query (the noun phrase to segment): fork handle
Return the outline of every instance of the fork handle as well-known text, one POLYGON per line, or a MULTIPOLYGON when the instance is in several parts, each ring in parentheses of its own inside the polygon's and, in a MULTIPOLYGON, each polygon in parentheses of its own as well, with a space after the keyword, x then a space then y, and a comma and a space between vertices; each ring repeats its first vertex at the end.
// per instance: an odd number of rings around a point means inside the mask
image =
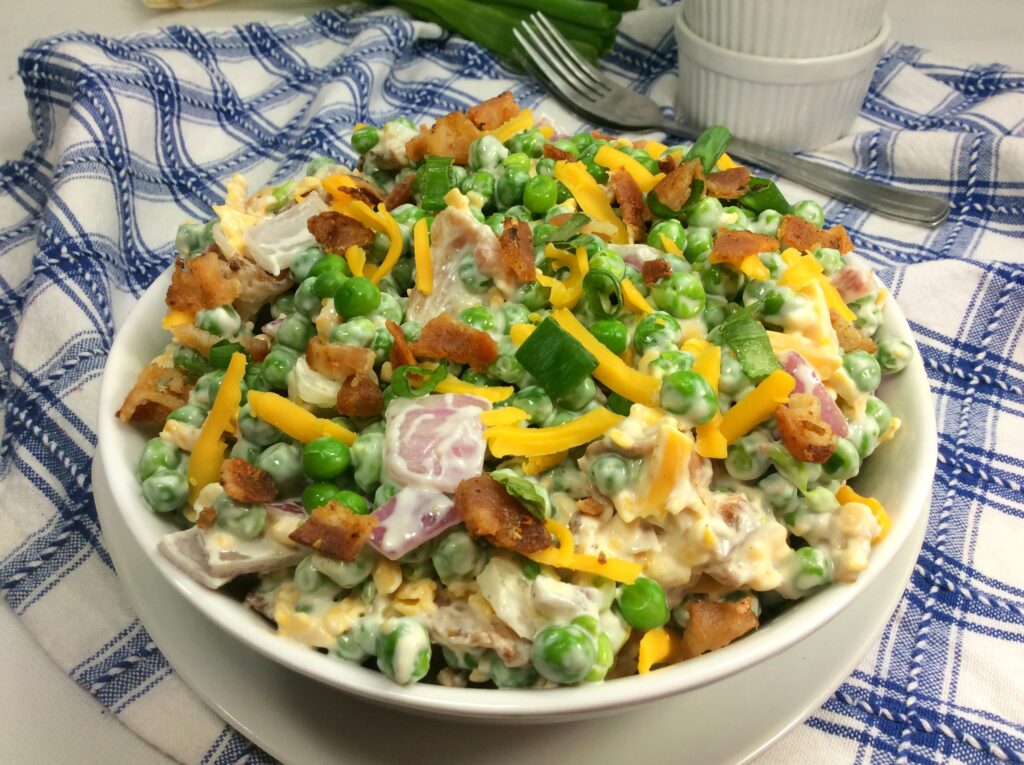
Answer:
MULTIPOLYGON (((949 202, 944 198, 908 190, 855 176, 845 170, 837 169, 796 156, 780 152, 740 140, 734 139, 729 147, 729 153, 798 183, 828 195, 851 203, 889 218, 934 227, 946 219, 950 210, 949 202)), ((665 131, 686 138, 692 138, 692 132, 683 127, 670 123, 662 127, 665 131)))

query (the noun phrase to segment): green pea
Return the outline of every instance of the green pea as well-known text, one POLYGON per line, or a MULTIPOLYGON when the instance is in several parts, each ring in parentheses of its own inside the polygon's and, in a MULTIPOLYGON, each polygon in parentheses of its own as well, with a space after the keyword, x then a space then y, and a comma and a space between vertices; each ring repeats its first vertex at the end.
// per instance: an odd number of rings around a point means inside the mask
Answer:
POLYGON ((841 270, 844 264, 843 259, 839 251, 835 249, 823 247, 814 252, 814 257, 822 266, 825 276, 831 276, 841 270))
POLYGON ((481 652, 477 650, 457 650, 448 646, 442 645, 442 654, 447 665, 453 669, 472 670, 480 667, 481 652))
POLYGON ((678 371, 688 371, 692 370, 694 358, 690 353, 679 350, 665 350, 648 365, 650 374, 660 380, 678 371))
POLYGON ((298 357, 297 353, 290 348, 280 345, 275 345, 262 363, 264 380, 274 389, 283 389, 287 387, 287 377, 294 367, 298 357))
POLYGON ((797 488, 780 473, 772 473, 760 480, 758 486, 765 494, 766 498, 773 509, 781 510, 787 507, 797 498, 797 488))
POLYGON ((782 220, 783 215, 776 210, 768 209, 762 211, 758 216, 756 220, 750 223, 748 227, 750 231, 768 236, 775 237, 782 220))
POLYGON ((137 470, 139 479, 144 481, 161 468, 174 469, 180 465, 182 458, 180 451, 173 444, 158 437, 154 437, 147 442, 140 457, 137 470))
POLYGON ((620 587, 616 599, 620 615, 633 627, 642 630, 655 629, 665 625, 670 617, 664 590, 656 581, 647 577, 640 577, 632 584, 627 584, 620 587))
POLYGON ((367 492, 373 492, 381 481, 381 473, 383 465, 384 437, 382 433, 374 432, 368 433, 364 430, 356 439, 351 449, 351 454, 356 484, 363 490, 367 492))
POLYGON ((490 664, 491 679, 498 688, 531 688, 539 681, 540 677, 536 669, 531 665, 519 667, 508 667, 495 655, 490 664))
MULTIPOLYGON (((290 292, 286 292, 273 299, 271 306, 270 313, 272 318, 275 319, 285 316, 295 311, 294 300, 294 293, 290 292)), ((294 273, 294 267, 292 272, 294 273)))
POLYGON ((579 156, 580 149, 571 139, 559 139, 551 143, 554 147, 571 154, 577 159, 579 156))
POLYGON ((368 347, 372 341, 376 326, 368 319, 364 317, 357 317, 335 327, 331 334, 331 342, 361 347, 368 347))
POLYGON ((542 133, 537 128, 532 128, 515 135, 505 143, 506 147, 513 153, 521 153, 531 158, 541 157, 543 153, 543 148, 545 141, 542 133))
POLYGON ((597 389, 594 380, 589 376, 585 378, 567 394, 558 400, 558 405, 574 412, 580 412, 586 407, 594 401, 597 389))
POLYGON ((532 648, 533 665, 542 676, 555 683, 564 684, 572 684, 583 680, 595 664, 597 657, 597 650, 595 638, 584 628, 578 625, 571 624, 566 626, 550 625, 544 628, 536 635, 532 648))
POLYGON ((713 245, 713 235, 711 229, 693 225, 686 227, 686 246, 684 253, 686 260, 692 264, 703 261, 711 250, 713 245))
POLYGON ((834 497, 834 492, 825 487, 819 486, 807 491, 804 495, 804 500, 808 509, 812 512, 817 513, 828 513, 833 511, 839 507, 838 500, 834 497))
POLYGON ((313 294, 320 300, 333 297, 349 277, 337 270, 327 270, 315 277, 313 285, 313 294))
POLYGON ((363 650, 354 634, 352 629, 337 636, 334 648, 334 654, 342 659, 356 663, 361 663, 370 655, 363 650))
POLYGON ((681 252, 685 252, 687 241, 686 231, 678 220, 671 219, 660 221, 652 226, 648 234, 647 245, 663 251, 667 251, 663 239, 667 239, 674 244, 681 252))
POLYGON ((306 176, 313 176, 317 174, 326 167, 337 165, 338 163, 335 159, 327 157, 316 157, 307 164, 306 171, 306 176))
POLYGON ((552 176, 555 169, 555 160, 548 158, 543 158, 538 160, 534 168, 537 175, 552 176))
POLYGON ((695 424, 704 424, 710 421, 718 411, 718 397, 705 379, 695 372, 682 370, 672 373, 663 379, 660 395, 660 403, 663 408, 675 414, 682 415, 695 424))
POLYGON ((461 191, 467 195, 473 193, 477 194, 483 199, 482 208, 489 209, 493 207, 495 190, 496 185, 494 176, 491 173, 484 170, 479 170, 470 175, 464 180, 460 186, 461 191))
POLYGON ((913 350, 910 344, 893 336, 883 336, 876 341, 877 347, 876 359, 882 371, 886 373, 894 373, 902 371, 913 357, 913 350))
POLYGON ((351 456, 349 448, 345 443, 335 438, 326 436, 309 441, 303 448, 303 467, 307 475, 314 481, 330 481, 341 475, 351 465, 351 456))
POLYGON ((375 147, 379 141, 379 133, 376 127, 368 125, 355 130, 352 135, 351 143, 354 150, 360 154, 365 154, 375 147))
POLYGON ((315 289, 316 277, 311 276, 304 279, 296 290, 294 297, 294 304, 296 311, 310 318, 315 317, 320 311, 322 307, 321 299, 316 294, 315 289))
POLYGON ((312 564, 312 556, 308 556, 301 561, 296 567, 293 576, 293 580, 300 592, 307 593, 312 593, 320 589, 326 582, 325 578, 312 564))
POLYGON ((203 375, 197 380, 190 397, 190 402, 198 405, 207 409, 211 407, 219 391, 225 372, 224 370, 214 370, 203 375))
POLYGON ((820 228, 824 225, 824 211, 820 204, 812 200, 804 200, 792 206, 791 214, 795 215, 804 219, 820 228))
POLYGON ((753 386, 752 381, 744 373, 741 365, 732 350, 724 350, 721 354, 719 386, 719 390, 726 395, 736 398, 753 386))
POLYGON ((594 484, 602 494, 610 497, 621 491, 631 484, 635 470, 628 460, 619 455, 612 453, 606 453, 598 456, 594 459, 589 468, 589 475, 594 484))
POLYGON ((167 420, 181 422, 196 428, 201 427, 206 418, 207 413, 203 408, 193 404, 187 404, 174 410, 168 415, 167 420))
POLYGON ((406 685, 420 680, 425 677, 430 667, 431 645, 426 629, 415 619, 405 617, 395 620, 389 620, 383 623, 376 642, 377 666, 383 673, 400 685, 406 685))
POLYGON ((597 253, 589 258, 589 270, 602 270, 611 273, 615 278, 620 280, 625 277, 626 271, 626 265, 622 257, 617 253, 612 250, 606 249, 600 249, 597 253))
POLYGON ((725 463, 726 471, 735 479, 745 481, 754 481, 761 477, 767 470, 770 464, 770 458, 768 454, 768 447, 773 443, 769 436, 762 431, 755 431, 741 438, 736 442, 728 447, 727 457, 725 463))
POLYGON ((284 436, 281 430, 259 418, 254 417, 248 404, 240 409, 238 416, 238 426, 242 437, 257 446, 264 447, 280 441, 284 436))
POLYGON ((333 483, 327 483, 322 481, 308 484, 302 491, 302 506, 310 513, 318 507, 322 507, 328 503, 336 497, 338 493, 338 487, 333 483))
POLYGON ((708 229, 712 231, 716 231, 727 223, 727 215, 720 201, 713 197, 703 197, 693 205, 687 217, 688 226, 695 226, 708 229))
POLYGON ((681 329, 676 319, 669 314, 661 311, 657 311, 646 315, 638 322, 634 330, 633 339, 633 346, 636 351, 642 354, 652 349, 665 349, 674 348, 681 339, 681 329))
POLYGON ((175 346, 172 356, 172 361, 174 368, 193 378, 198 378, 211 370, 211 366, 208 360, 198 352, 191 348, 184 346, 175 346))
POLYGON ((206 251, 212 243, 212 228, 215 221, 211 221, 205 224, 193 223, 185 223, 180 225, 177 231, 175 239, 175 249, 181 257, 187 259, 193 256, 206 251))
POLYGON ((613 665, 615 660, 615 652, 610 639, 606 633, 599 633, 597 636, 597 655, 595 663, 585 679, 589 682, 599 682, 603 680, 613 665))
POLYGON ((275 339, 277 343, 299 352, 304 352, 310 340, 316 333, 316 329, 312 321, 301 313, 294 313, 285 319, 278 329, 277 335, 275 339))
POLYGON ((796 589, 806 592, 830 582, 832 578, 833 563, 827 551, 820 548, 808 546, 799 549, 794 553, 793 570, 793 582, 796 589))
MULTIPOLYGON (((487 369, 487 374, 491 377, 505 383, 512 384, 518 383, 526 377, 526 372, 516 357, 514 351, 509 351, 500 355, 487 369)), ((499 344, 499 353, 502 347, 499 344)))
POLYGON ((540 215, 556 204, 558 192, 556 182, 552 177, 539 175, 527 180, 523 192, 523 203, 531 212, 540 215))
POLYGON ((444 536, 433 551, 431 558, 433 566, 441 580, 445 582, 472 575, 481 567, 484 559, 483 551, 463 529, 456 529, 444 536))
POLYGON ((835 450, 831 456, 823 465, 823 472, 830 478, 841 481, 847 480, 858 474, 861 466, 861 458, 856 446, 847 439, 841 438, 836 441, 835 450))
POLYGON ((633 402, 629 400, 617 393, 612 393, 608 395, 607 405, 609 409, 615 413, 625 416, 629 416, 633 402))
POLYGON ((510 405, 521 409, 529 414, 531 424, 541 425, 553 413, 553 403, 542 387, 534 385, 525 387, 520 390, 512 397, 510 405))
POLYGON ((701 318, 709 330, 723 323, 730 314, 730 305, 725 299, 718 296, 707 296, 707 301, 701 318))
POLYGON ((501 333, 504 329, 503 317, 494 313, 485 306, 477 305, 463 310, 458 316, 458 320, 478 330, 491 333, 501 333))
POLYGON ((469 166, 471 170, 495 170, 509 155, 509 151, 496 137, 487 135, 476 140, 469 146, 469 166))
POLYGON ((225 493, 221 493, 213 503, 213 509, 217 512, 216 525, 239 538, 247 540, 257 539, 262 533, 266 525, 267 513, 264 505, 247 505, 236 502, 225 493))
POLYGON ((319 571, 344 589, 354 588, 364 582, 370 575, 377 558, 376 552, 370 547, 366 545, 353 561, 348 562, 336 560, 320 555, 312 555, 312 564, 319 571))
POLYGON ((280 442, 266 448, 257 460, 256 465, 270 474, 278 487, 281 494, 287 495, 287 490, 296 484, 302 475, 302 451, 297 445, 280 442))
POLYGON ((855 326, 867 334, 873 336, 878 330, 883 322, 882 310, 873 295, 870 295, 847 304, 857 317, 854 322, 855 326))
POLYGON ((507 209, 522 203, 524 189, 530 178, 528 170, 517 165, 509 166, 507 164, 497 181, 495 193, 495 204, 500 209, 507 209))
POLYGON ((364 497, 352 491, 343 489, 338 492, 334 498, 337 503, 349 509, 353 514, 362 515, 369 514, 369 505, 364 497))
POLYGON ((881 381, 881 369, 875 358, 864 350, 855 350, 843 355, 843 367, 852 380, 859 391, 869 393, 875 390, 881 381))
POLYGON ((482 294, 487 292, 493 285, 493 281, 479 271, 474 254, 468 254, 460 260, 458 268, 459 277, 464 287, 470 292, 474 294, 482 294))
POLYGON ((867 415, 876 421, 880 434, 884 434, 890 427, 893 419, 891 409, 885 402, 874 396, 870 396, 866 402, 865 411, 867 415))
POLYGON ((186 502, 188 495, 188 480, 183 472, 168 467, 158 467, 142 481, 142 492, 146 501, 155 512, 162 513, 172 512, 182 507, 186 502))
POLYGON ((501 308, 501 314, 504 321, 505 332, 515 324, 524 324, 529 323, 529 315, 530 311, 525 306, 511 302, 507 302, 501 308))
POLYGON ((615 319, 605 319, 594 322, 590 329, 591 333, 600 342, 617 355, 624 352, 628 344, 628 330, 622 321, 615 319))
POLYGON ((582 160, 584 167, 597 183, 603 185, 607 183, 609 178, 609 174, 607 169, 599 165, 591 158, 582 160))
POLYGON ((687 319, 695 317, 703 311, 706 301, 705 292, 700 279, 693 273, 674 273, 666 279, 662 279, 651 288, 651 296, 657 308, 670 314, 674 317, 680 319, 687 319))
POLYGON ((343 284, 334 296, 335 307, 339 314, 347 318, 363 316, 371 313, 379 307, 381 300, 381 293, 376 284, 363 277, 352 277, 343 284))
POLYGON ((743 284, 743 275, 722 264, 705 264, 701 270, 701 280, 706 294, 721 296, 732 300, 739 292, 743 284))
POLYGON ((215 335, 222 336, 232 336, 238 333, 241 327, 241 320, 237 312, 230 305, 201 310, 196 314, 195 323, 198 328, 215 335))
MULTIPOLYGON (((324 253, 322 249, 316 245, 312 245, 302 250, 294 259, 291 266, 291 273, 293 278, 297 283, 303 281, 310 275, 310 271, 316 263, 323 259, 324 253)), ((284 313, 290 313, 290 311, 284 311, 284 313)))
POLYGON ((255 463, 262 451, 260 447, 240 436, 233 445, 230 451, 230 457, 243 459, 248 462, 255 465, 255 463))

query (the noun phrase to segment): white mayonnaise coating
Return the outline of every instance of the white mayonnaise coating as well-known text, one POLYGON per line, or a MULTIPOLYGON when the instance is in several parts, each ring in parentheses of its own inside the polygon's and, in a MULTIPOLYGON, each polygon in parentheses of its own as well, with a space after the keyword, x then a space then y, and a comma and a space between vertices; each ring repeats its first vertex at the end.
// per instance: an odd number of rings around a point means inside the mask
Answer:
POLYGON ((334 409, 341 384, 313 370, 308 364, 304 355, 298 357, 295 365, 286 378, 288 387, 289 397, 293 399, 298 399, 313 406, 334 409))

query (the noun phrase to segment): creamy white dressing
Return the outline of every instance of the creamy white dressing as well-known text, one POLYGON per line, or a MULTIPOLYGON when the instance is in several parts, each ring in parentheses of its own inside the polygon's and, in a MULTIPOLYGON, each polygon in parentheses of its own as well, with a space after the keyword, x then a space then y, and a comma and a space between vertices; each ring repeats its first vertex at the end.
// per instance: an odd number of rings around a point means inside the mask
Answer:
POLYGON ((201 432, 201 429, 180 421, 167 419, 158 437, 172 444, 182 450, 190 453, 194 450, 196 442, 201 432))
POLYGON ((509 626, 514 632, 524 639, 532 640, 535 635, 547 622, 534 606, 532 595, 532 583, 525 577, 519 564, 499 554, 492 558, 477 577, 480 593, 487 601, 499 619, 509 626))
POLYGON ((261 268, 277 277, 283 270, 290 268, 298 254, 304 249, 317 243, 307 226, 307 219, 329 209, 319 194, 309 194, 297 204, 276 215, 246 229, 243 234, 244 242, 250 255, 261 268))
POLYGON ((297 360, 295 365, 286 378, 290 398, 300 400, 315 407, 334 409, 341 383, 331 379, 313 370, 308 364, 304 355, 300 355, 297 360))
POLYGON ((408 164, 406 148, 407 142, 419 134, 418 130, 396 121, 390 121, 378 129, 378 142, 366 155, 367 160, 378 167, 384 169, 398 169, 408 164))
POLYGON ((824 548, 834 563, 834 578, 838 581, 853 581, 867 566, 871 548, 871 541, 881 530, 868 505, 850 501, 831 513, 802 513, 797 516, 793 531, 814 546, 824 548))

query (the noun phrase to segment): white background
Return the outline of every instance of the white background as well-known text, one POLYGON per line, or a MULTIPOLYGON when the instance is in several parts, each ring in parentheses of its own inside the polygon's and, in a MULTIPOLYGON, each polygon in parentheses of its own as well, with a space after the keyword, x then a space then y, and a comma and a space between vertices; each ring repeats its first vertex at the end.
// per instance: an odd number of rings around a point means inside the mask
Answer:
MULTIPOLYGON (((28 764, 70 762, 82 765, 118 763, 145 765, 171 762, 105 713, 95 701, 54 666, 6 605, 0 604, 0 757, 0 763, 28 764)), ((144 8, 139 0, 38 0, 33 4, 19 1, 17 10, 3 14, 0 31, 0 160, 16 159, 32 137, 17 69, 18 53, 35 38, 75 29, 111 35, 123 35, 173 23, 219 26, 240 22, 280 20, 327 5, 313 0, 242 0, 198 11, 155 13, 144 8)), ((1024 47, 1020 43, 1020 33, 1024 28, 1024 0, 888 0, 894 39, 930 48, 959 61, 1000 62, 1024 71, 1024 47)), ((14 0, 4 0, 3 5, 14 6, 14 0)))

